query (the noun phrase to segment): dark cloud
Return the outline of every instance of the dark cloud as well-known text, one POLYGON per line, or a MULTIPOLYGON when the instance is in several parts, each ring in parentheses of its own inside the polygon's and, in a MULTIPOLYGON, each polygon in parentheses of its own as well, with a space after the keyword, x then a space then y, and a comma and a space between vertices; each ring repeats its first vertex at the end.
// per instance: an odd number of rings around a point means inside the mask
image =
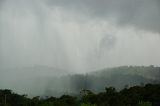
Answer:
POLYGON ((117 24, 120 25, 126 25, 133 26, 137 28, 159 32, 160 30, 160 20, 159 22, 160 16, 160 2, 157 0, 114 0, 60 0, 62 1, 56 0, 48 0, 48 4, 51 6, 58 6, 64 8, 69 11, 75 12, 78 14, 82 14, 88 16, 92 18, 100 18, 104 20, 108 19, 116 21, 117 24))

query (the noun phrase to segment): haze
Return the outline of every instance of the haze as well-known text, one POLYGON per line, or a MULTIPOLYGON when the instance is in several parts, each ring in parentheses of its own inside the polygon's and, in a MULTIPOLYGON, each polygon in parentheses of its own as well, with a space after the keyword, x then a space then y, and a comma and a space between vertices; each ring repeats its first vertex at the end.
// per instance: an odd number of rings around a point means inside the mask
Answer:
MULTIPOLYGON (((160 66, 160 20, 160 4, 159 0, 0 0, 0 78, 2 87, 10 87, 13 79, 19 79, 17 68, 32 67, 39 66, 48 67, 60 70, 63 70, 63 73, 73 72, 74 73, 85 73, 104 68, 127 65, 134 65, 143 66, 151 65, 160 66), (3 83, 9 80, 8 85, 3 83), (15 76, 10 77, 8 76, 15 74, 15 76)), ((47 75, 58 75, 54 71, 44 72, 40 71, 40 74, 31 73, 20 77, 41 76, 45 73, 47 75)))

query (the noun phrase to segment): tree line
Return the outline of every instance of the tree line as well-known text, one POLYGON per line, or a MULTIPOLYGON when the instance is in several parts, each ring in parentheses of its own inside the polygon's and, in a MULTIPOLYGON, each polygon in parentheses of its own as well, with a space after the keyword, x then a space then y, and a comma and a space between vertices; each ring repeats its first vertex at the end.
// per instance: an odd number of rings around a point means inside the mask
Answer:
POLYGON ((27 97, 27 95, 20 95, 10 90, 6 89, 2 90, 1 88, 0 93, 0 106, 160 106, 160 84, 145 84, 147 85, 135 86, 128 88, 127 86, 123 89, 119 91, 118 91, 113 87, 106 87, 104 92, 95 93, 90 90, 83 89, 79 94, 80 95, 63 95, 59 97, 49 96, 51 97, 41 97, 37 96, 32 98, 27 97))

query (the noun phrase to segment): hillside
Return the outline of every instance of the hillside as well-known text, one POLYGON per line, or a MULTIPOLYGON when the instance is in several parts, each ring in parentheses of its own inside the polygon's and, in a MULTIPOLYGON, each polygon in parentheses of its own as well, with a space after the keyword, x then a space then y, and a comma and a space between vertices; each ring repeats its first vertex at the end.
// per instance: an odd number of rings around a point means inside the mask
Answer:
POLYGON ((121 67, 109 68, 92 72, 85 74, 78 74, 62 76, 59 78, 50 78, 50 80, 48 82, 46 89, 46 93, 49 94, 55 94, 55 92, 61 94, 65 93, 70 94, 77 94, 80 90, 85 89, 89 89, 95 92, 99 92, 104 90, 104 87, 108 86, 112 86, 119 90, 125 88, 125 87, 129 87, 137 85, 143 85, 147 83, 160 83, 160 77, 159 79, 160 73, 160 67, 148 66, 147 67, 141 66, 123 66, 121 67))

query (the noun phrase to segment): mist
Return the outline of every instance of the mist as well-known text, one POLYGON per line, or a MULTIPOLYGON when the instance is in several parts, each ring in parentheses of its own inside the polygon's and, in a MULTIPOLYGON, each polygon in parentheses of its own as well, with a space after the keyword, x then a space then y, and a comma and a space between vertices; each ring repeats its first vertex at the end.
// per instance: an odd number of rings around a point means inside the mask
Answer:
MULTIPOLYGON (((160 6, 160 2, 157 0, 133 0, 135 1, 127 0, 85 0, 35 0, 0 0, 0 88, 11 88, 19 92, 26 92, 32 94, 35 87, 41 88, 43 86, 46 86, 48 82, 44 83, 44 85, 38 84, 41 86, 35 85, 37 82, 40 83, 39 79, 47 78, 60 76, 68 74, 78 74, 87 73, 109 67, 114 67, 127 65, 140 66, 146 66, 151 65, 160 66, 160 51, 159 47, 160 43, 160 12, 159 14, 160 6)), ((44 91, 44 87, 40 91, 44 91)))

